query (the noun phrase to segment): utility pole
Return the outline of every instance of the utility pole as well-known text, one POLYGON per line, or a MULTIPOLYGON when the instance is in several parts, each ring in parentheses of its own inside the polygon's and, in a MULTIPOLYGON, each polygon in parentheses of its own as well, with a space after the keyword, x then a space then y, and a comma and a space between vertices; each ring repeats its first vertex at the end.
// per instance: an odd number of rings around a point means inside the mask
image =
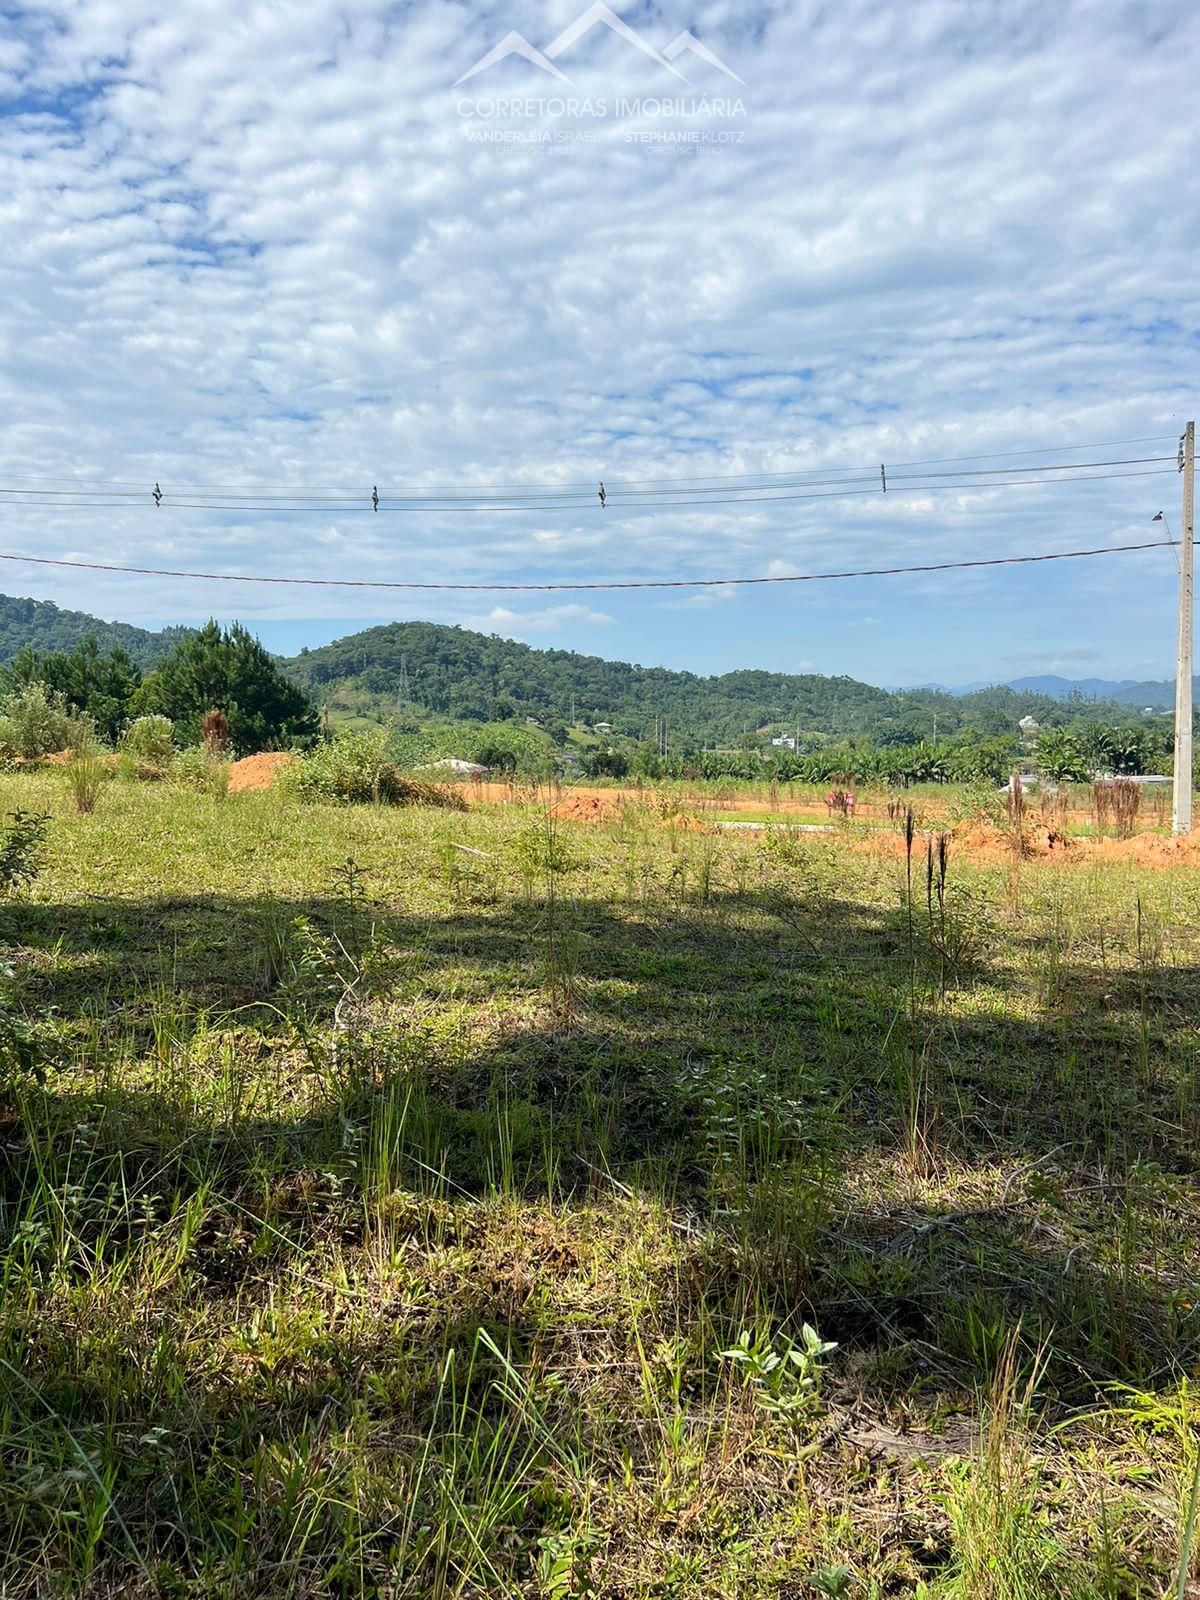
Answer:
POLYGON ((1180 443, 1179 464, 1183 476, 1179 606, 1176 687, 1173 802, 1173 833, 1189 834, 1192 826, 1193 766, 1193 563, 1195 422, 1189 420, 1180 443))

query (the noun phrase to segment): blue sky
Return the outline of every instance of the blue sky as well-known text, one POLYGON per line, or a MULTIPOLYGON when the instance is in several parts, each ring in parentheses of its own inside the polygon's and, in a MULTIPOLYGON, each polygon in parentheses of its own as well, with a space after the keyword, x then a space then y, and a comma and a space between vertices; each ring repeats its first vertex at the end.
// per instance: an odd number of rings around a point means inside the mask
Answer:
MULTIPOLYGON (((1154 438, 1118 455, 1165 451, 1198 407, 1200 213, 1193 134, 1200 19, 1184 4, 751 4, 706 0, 612 6, 653 55, 599 19, 555 55, 552 42, 588 10, 584 2, 392 5, 181 0, 175 5, 36 2, 7 12, 0 36, 0 394, 0 484, 85 489, 104 483, 363 487, 616 480, 813 470, 1154 438), (513 55, 454 87, 512 29, 569 79, 513 55), (685 29, 729 70, 670 48, 685 29)), ((1067 676, 1167 676, 1173 658, 1173 563, 1165 550, 1055 566, 695 594, 432 595, 259 589, 4 565, 3 589, 149 625, 235 613, 283 650, 401 617, 422 617, 605 655, 713 672, 744 665, 847 673, 881 683, 968 681, 1052 670, 1067 676)), ((1161 507, 1178 530, 1179 479, 1162 477, 647 514, 594 510, 499 514, 239 513, 114 503, 5 507, 0 550, 151 566, 436 582, 656 579, 902 564, 1136 541, 1161 507)))

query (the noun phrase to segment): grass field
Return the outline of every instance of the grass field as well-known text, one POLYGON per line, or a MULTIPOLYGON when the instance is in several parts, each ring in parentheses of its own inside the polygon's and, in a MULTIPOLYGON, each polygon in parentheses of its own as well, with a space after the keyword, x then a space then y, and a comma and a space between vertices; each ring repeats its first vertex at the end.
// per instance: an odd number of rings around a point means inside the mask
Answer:
POLYGON ((634 813, 599 827, 556 824, 535 806, 455 811, 306 808, 272 793, 213 798, 146 784, 107 783, 94 815, 74 815, 60 777, 0 779, 0 809, 52 809, 46 872, 0 905, 5 960, 0 1131, 0 1592, 23 1596, 721 1597, 926 1596, 930 1600, 1082 1600, 1200 1594, 1192 1532, 1200 1459, 1199 872, 1105 864, 972 867, 950 855, 945 884, 919 838, 911 868, 837 835, 707 834, 634 813))

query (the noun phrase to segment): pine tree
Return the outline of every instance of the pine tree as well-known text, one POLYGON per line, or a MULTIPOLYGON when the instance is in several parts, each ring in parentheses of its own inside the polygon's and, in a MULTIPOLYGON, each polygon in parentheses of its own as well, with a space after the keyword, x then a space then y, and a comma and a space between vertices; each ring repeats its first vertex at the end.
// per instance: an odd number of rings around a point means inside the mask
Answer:
POLYGON ((238 622, 225 630, 213 620, 181 642, 146 679, 134 700, 137 713, 156 712, 170 717, 184 739, 199 743, 203 716, 217 710, 228 718, 230 747, 236 755, 292 744, 316 732, 316 711, 306 694, 285 676, 260 641, 238 622))
POLYGON ((72 650, 41 654, 28 645, 18 652, 0 673, 0 688, 17 689, 37 682, 62 695, 67 706, 86 714, 101 737, 112 742, 119 735, 129 717, 131 703, 141 681, 141 672, 121 647, 102 654, 95 635, 90 635, 72 650))

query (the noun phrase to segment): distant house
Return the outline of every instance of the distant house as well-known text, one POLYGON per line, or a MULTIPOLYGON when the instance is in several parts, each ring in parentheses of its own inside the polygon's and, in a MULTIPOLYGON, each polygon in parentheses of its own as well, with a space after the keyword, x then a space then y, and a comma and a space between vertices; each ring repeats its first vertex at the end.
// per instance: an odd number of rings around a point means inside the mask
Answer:
POLYGON ((600 721, 593 724, 593 728, 595 732, 603 734, 611 734, 612 730, 612 724, 606 721, 600 721))
POLYGON ((794 735, 783 735, 772 737, 771 742, 772 746, 778 748, 786 748, 794 751, 796 747, 796 740, 794 735))
POLYGON ((1040 733, 1040 723, 1031 715, 1027 715, 1019 719, 1018 727, 1022 737, 1029 742, 1035 741, 1040 733))
POLYGON ((440 771, 462 776, 478 777, 484 775, 489 770, 486 766, 459 758, 445 757, 418 767, 418 771, 440 771))

